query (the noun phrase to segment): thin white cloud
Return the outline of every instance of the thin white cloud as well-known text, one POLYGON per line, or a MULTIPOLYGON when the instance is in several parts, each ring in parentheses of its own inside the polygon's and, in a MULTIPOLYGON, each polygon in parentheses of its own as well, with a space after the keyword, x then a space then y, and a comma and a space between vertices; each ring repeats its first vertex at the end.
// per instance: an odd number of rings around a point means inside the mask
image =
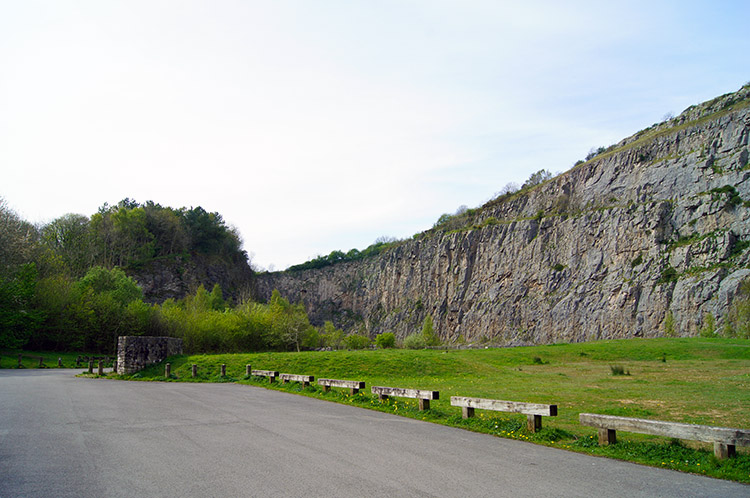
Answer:
POLYGON ((177 207, 202 205, 237 226, 259 265, 283 268, 319 254, 369 245, 380 235, 410 236, 461 204, 478 205, 509 181, 521 182, 536 169, 565 170, 592 147, 609 144, 695 102, 732 90, 745 82, 749 42, 743 22, 750 10, 743 2, 728 2, 719 7, 690 2, 634 2, 612 5, 595 2, 471 2, 421 1, 257 2, 85 1, 73 3, 31 1, 0 4, 0 139, 1 195, 26 217, 45 221, 69 212, 93 213, 99 205, 128 197, 177 207))

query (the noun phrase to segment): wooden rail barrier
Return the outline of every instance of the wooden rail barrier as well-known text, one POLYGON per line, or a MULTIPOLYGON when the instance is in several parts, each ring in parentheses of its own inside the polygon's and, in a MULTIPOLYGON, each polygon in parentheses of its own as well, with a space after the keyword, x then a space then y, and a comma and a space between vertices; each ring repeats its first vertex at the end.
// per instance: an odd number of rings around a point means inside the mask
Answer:
POLYGON ((279 378, 285 383, 289 383, 290 381, 301 382, 304 387, 308 387, 312 381, 314 383, 314 376, 306 375, 299 375, 295 374, 281 373, 279 378))
POLYGON ((365 382, 348 380, 326 379, 319 379, 318 384, 322 386, 325 392, 329 391, 331 387, 335 387, 344 388, 350 389, 350 394, 357 394, 360 390, 365 388, 365 382))
POLYGON ((251 374, 254 376, 259 376, 266 377, 269 379, 269 383, 273 383, 278 376, 279 376, 279 372, 277 371, 263 370, 251 370, 251 374))
POLYGON ((371 390, 373 394, 377 394, 379 399, 388 399, 389 396, 415 398, 419 400, 419 410, 426 410, 430 408, 430 400, 439 400, 439 391, 399 388, 373 386, 371 390))
POLYGON ((474 417, 474 409, 480 409, 527 414, 527 427, 530 432, 536 432, 542 428, 542 416, 557 416, 557 405, 537 404, 530 403, 466 397, 451 396, 451 406, 458 406, 462 407, 463 419, 474 417))
POLYGON ((736 456, 736 445, 745 446, 750 446, 750 430, 697 425, 681 423, 650 420, 598 414, 580 413, 579 420, 582 425, 597 427, 599 434, 599 445, 606 445, 615 443, 617 430, 683 439, 713 443, 715 456, 720 459, 736 456))

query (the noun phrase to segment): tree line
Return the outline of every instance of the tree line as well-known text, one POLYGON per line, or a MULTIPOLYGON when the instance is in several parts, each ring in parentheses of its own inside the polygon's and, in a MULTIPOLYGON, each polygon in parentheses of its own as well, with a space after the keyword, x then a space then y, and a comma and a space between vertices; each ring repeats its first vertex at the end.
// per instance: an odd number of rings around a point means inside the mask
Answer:
MULTIPOLYGON (((36 226, 22 219, 0 198, 0 348, 28 348, 52 350, 81 350, 105 353, 113 353, 117 336, 126 334, 177 335, 191 336, 189 326, 177 326, 177 317, 225 312, 231 308, 220 296, 220 287, 208 292, 201 288, 182 300, 155 304, 145 303, 140 286, 126 274, 128 270, 157 259, 179 257, 182 262, 198 256, 230 265, 249 263, 237 230, 226 224, 220 214, 208 212, 201 207, 173 209, 150 201, 142 205, 128 198, 112 206, 105 204, 94 215, 67 214, 45 224, 36 226)), ((254 343, 260 349, 282 347, 282 342, 271 339, 254 343)), ((211 350, 210 340, 194 341, 198 350, 211 350)))

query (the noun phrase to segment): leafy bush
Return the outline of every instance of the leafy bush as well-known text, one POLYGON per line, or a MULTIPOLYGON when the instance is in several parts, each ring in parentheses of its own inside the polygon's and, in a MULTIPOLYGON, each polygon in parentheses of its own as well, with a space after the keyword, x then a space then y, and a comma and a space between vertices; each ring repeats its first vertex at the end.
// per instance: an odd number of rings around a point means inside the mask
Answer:
POLYGON ((545 169, 542 169, 530 175, 530 176, 522 186, 521 189, 526 189, 540 184, 552 178, 552 173, 545 169))
POLYGON ((403 340, 402 344, 403 348, 410 349, 424 349, 427 345, 424 336, 421 334, 415 333, 408 336, 403 340))
POLYGON ((666 315, 663 323, 664 327, 664 333, 666 337, 675 337, 676 335, 675 320, 672 312, 673 311, 669 310, 666 315))
POLYGON ((660 278, 657 280, 657 284, 676 282, 678 279, 678 275, 676 270, 673 266, 669 266, 662 270, 660 278))
POLYGON ((342 346, 344 338, 344 333, 342 329, 337 329, 331 321, 325 321, 321 335, 322 343, 323 347, 328 347, 334 349, 340 349, 342 346))
POLYGON ((714 316, 710 313, 706 313, 703 318, 702 326, 700 332, 700 337, 716 337, 716 327, 715 320, 714 316))
POLYGON ((729 337, 750 338, 750 279, 745 279, 739 286, 731 305, 730 309, 725 319, 725 326, 724 335, 729 337))
POLYGON ((438 335, 435 333, 432 319, 430 315, 427 315, 423 321, 422 334, 426 346, 437 346, 441 344, 441 341, 438 335))
POLYGON ((385 332, 387 333, 382 333, 377 335, 375 339, 375 345, 379 348, 383 349, 395 347, 395 334, 390 332, 385 332))
POLYGON ((344 337, 343 342, 346 348, 355 350, 360 349, 364 349, 368 347, 371 343, 369 337, 363 335, 357 334, 351 334, 344 337))

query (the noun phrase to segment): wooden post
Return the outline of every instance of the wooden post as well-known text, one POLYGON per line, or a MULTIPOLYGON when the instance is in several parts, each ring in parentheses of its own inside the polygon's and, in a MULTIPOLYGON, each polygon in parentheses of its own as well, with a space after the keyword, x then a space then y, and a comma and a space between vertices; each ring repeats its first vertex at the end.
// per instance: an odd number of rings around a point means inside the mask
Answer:
POLYGON ((93 374, 93 368, 94 364, 93 359, 90 359, 89 362, 88 373, 93 374))
POLYGON ((170 378, 171 374, 171 365, 170 363, 166 363, 165 366, 165 376, 166 378, 170 378))
POLYGON ((197 364, 192 364, 191 371, 193 379, 194 378, 197 376, 197 364))
POLYGON ((246 366, 246 377, 250 377, 251 375, 251 366, 252 365, 248 364, 246 366))
POLYGON ((598 428, 598 440, 599 444, 604 446, 616 443, 616 430, 604 428, 598 428))
POLYGON ((429 410, 430 408, 430 400, 428 399, 418 398, 419 404, 419 409, 420 411, 429 410))
POLYGON ((719 443, 714 443, 714 452, 717 459, 722 459, 731 458, 736 456, 736 445, 731 445, 719 443))
POLYGON ((113 362, 113 373, 117 373, 117 365, 118 361, 116 357, 115 358, 113 362))
POLYGON ((220 373, 221 377, 225 377, 226 375, 226 364, 222 364, 220 373))
POLYGON ((542 426, 542 415, 536 415, 528 414, 527 417, 527 428, 529 432, 535 433, 540 430, 541 430, 542 426))
POLYGON ((76 368, 79 368, 80 367, 81 357, 79 356, 77 356, 76 361, 76 368))
POLYGON ((475 409, 472 407, 462 407, 462 413, 463 419, 471 418, 474 417, 474 413, 475 409))
POLYGON ((103 362, 102 360, 98 360, 98 375, 103 375, 103 362))
POLYGON ((62 366, 62 360, 60 356, 58 359, 58 368, 62 368, 63 364, 62 366))
POLYGON ((39 364, 38 368, 42 368, 43 366, 43 357, 39 357, 39 364))
POLYGON ((18 357, 18 368, 21 368, 22 366, 22 354, 19 354, 18 357))

